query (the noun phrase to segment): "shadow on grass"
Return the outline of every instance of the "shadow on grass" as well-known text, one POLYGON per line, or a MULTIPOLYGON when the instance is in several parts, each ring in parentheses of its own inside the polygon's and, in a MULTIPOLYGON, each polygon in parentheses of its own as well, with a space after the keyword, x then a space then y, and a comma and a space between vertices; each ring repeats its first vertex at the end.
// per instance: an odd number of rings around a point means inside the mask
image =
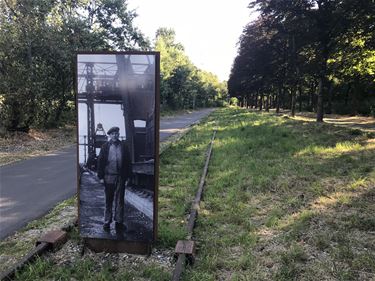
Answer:
MULTIPOLYGON (((226 239, 222 238, 213 238, 205 243, 219 245, 225 249, 243 241, 235 237, 241 235, 241 227, 254 232, 266 229, 270 237, 262 242, 255 242, 253 254, 262 256, 261 243, 266 247, 272 244, 279 244, 273 251, 273 261, 264 266, 263 272, 272 271, 272 275, 264 275, 275 280, 289 280, 314 276, 324 276, 328 274, 334 278, 348 280, 359 277, 365 280, 359 271, 366 275, 374 273, 373 250, 355 251, 356 247, 364 247, 366 243, 360 241, 362 236, 374 231, 374 221, 368 209, 373 205, 369 200, 373 199, 373 192, 369 190, 375 181, 375 143, 368 134, 328 124, 321 124, 278 117, 263 113, 253 113, 242 110, 226 110, 213 114, 212 118, 217 118, 218 133, 210 166, 205 201, 206 214, 201 220, 201 233, 210 232, 206 235, 227 235, 226 239), (325 266, 318 263, 315 258, 327 250, 331 254, 325 266), (271 263, 279 264, 273 270, 268 269, 271 263), (285 261, 292 256, 291 263, 285 261), (281 234, 272 236, 274 231, 281 234)), ((216 266, 225 267, 225 261, 219 260, 209 267, 211 271, 216 266)), ((369 236, 369 242, 375 240, 369 236)), ((255 270, 255 264, 251 270, 255 270)))

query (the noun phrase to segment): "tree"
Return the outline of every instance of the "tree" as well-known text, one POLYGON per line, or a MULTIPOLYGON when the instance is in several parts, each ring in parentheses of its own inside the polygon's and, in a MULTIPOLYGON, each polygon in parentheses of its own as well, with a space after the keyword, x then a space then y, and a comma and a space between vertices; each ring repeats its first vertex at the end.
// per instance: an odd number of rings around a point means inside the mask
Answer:
POLYGON ((252 0, 249 7, 258 9, 260 15, 258 19, 247 26, 240 37, 238 55, 235 59, 228 84, 230 95, 238 97, 243 100, 242 104, 250 104, 260 108, 272 106, 278 110, 280 106, 291 109, 291 115, 295 115, 296 103, 299 102, 299 110, 306 109, 314 109, 317 113, 317 122, 323 121, 324 109, 328 114, 333 109, 344 112, 342 107, 338 108, 341 100, 345 100, 346 105, 350 93, 354 110, 353 113, 369 113, 371 105, 371 96, 374 92, 374 27, 375 3, 369 0, 363 1, 346 0, 342 1, 320 0, 294 0, 290 1, 268 0, 252 0), (337 94, 336 91, 343 91, 347 94, 337 94))
POLYGON ((160 67, 161 75, 161 103, 163 107, 168 107, 173 109, 188 108, 192 108, 219 105, 226 96, 226 88, 225 84, 219 82, 218 78, 213 74, 199 69, 193 64, 185 53, 184 48, 180 43, 176 42, 175 33, 173 29, 161 28, 156 31, 155 49, 161 52, 161 63, 160 67))
POLYGON ((105 49, 114 50, 149 49, 149 44, 142 34, 132 25, 132 21, 136 15, 134 12, 128 11, 126 1, 118 0, 77 1, 13 0, 1 0, 0 6, 0 90, 1 126, 9 130, 22 130, 26 131, 32 126, 46 127, 59 125, 65 112, 70 112, 73 116, 74 93, 73 89, 75 52, 79 50, 100 50, 105 49))

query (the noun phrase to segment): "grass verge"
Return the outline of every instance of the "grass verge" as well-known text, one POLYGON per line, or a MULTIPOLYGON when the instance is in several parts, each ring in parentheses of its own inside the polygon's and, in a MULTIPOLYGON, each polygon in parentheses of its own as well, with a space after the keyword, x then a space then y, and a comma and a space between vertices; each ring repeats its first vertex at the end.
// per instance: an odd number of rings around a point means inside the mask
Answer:
POLYGON ((169 108, 162 108, 160 112, 160 116, 163 117, 167 117, 179 115, 185 114, 189 114, 193 112, 195 110, 191 109, 185 109, 173 110, 169 108))
POLYGON ((184 280, 375 280, 375 221, 373 216, 375 209, 373 202, 375 194, 375 139, 369 133, 327 124, 320 124, 237 109, 226 109, 215 113, 212 117, 216 120, 218 131, 208 175, 206 192, 196 231, 196 238, 199 242, 197 263, 185 275, 184 280))
POLYGON ((206 184, 206 189, 194 237, 198 245, 198 255, 195 265, 185 271, 184 280, 371 280, 375 277, 375 221, 373 217, 375 192, 375 141, 371 134, 326 124, 320 124, 232 108, 219 110, 211 114, 206 121, 195 127, 178 142, 171 145, 161 156, 159 204, 159 238, 151 257, 139 257, 121 254, 94 254, 88 251, 82 254, 82 244, 75 228, 70 233, 72 238, 60 251, 50 254, 47 259, 38 261, 18 274, 17 280, 170 280, 173 263, 171 258, 176 241, 185 237, 187 216, 199 179, 204 162, 205 152, 214 128, 218 129, 206 184))

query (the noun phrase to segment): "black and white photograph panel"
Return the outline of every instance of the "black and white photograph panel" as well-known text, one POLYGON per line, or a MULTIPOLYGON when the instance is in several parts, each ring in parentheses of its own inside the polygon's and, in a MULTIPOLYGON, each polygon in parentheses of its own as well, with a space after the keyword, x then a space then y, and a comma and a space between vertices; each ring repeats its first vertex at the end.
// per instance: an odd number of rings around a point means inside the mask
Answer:
POLYGON ((149 242, 153 240, 154 230, 155 155, 155 54, 136 54, 112 53, 110 54, 77 54, 78 147, 79 181, 79 224, 81 237, 92 238, 149 242))

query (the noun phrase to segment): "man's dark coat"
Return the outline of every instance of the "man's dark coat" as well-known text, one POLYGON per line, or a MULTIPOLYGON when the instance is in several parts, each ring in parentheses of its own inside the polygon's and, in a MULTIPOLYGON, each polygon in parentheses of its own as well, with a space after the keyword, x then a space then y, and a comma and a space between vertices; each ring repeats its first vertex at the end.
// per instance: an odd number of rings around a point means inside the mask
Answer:
MULTIPOLYGON (((120 176, 121 179, 125 181, 128 180, 131 174, 131 158, 129 149, 128 145, 126 141, 121 141, 122 161, 122 166, 120 170, 121 171, 120 176)), ((109 150, 111 143, 112 142, 108 141, 102 145, 99 155, 97 165, 97 174, 99 179, 104 179, 105 173, 105 169, 107 165, 109 150)))

